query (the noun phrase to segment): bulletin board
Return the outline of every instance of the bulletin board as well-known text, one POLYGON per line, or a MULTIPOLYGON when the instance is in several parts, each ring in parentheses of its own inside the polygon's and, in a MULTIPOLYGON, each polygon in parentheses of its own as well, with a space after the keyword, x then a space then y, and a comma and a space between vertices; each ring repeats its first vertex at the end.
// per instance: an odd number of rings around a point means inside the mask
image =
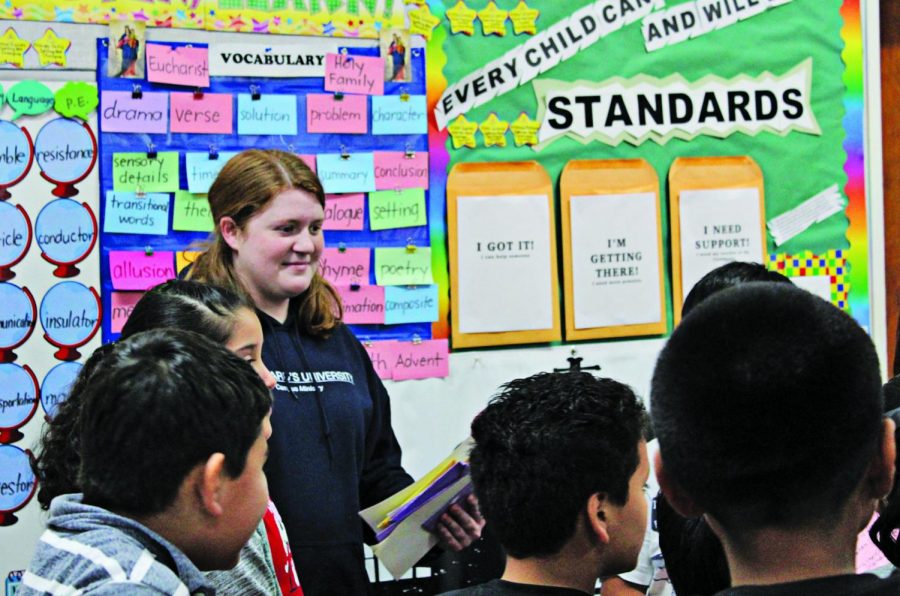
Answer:
POLYGON ((0 237, 0 483, 4 488, 0 497, 0 575, 8 592, 21 576, 20 561, 11 569, 14 549, 30 548, 43 526, 35 496, 39 485, 30 467, 30 456, 45 419, 54 415, 87 356, 100 344, 100 318, 97 221, 98 195, 96 85, 71 72, 60 82, 37 73, 23 81, 0 76, 3 100, 0 110, 0 237), (67 104, 81 109, 66 110, 67 104))
MULTIPOLYGON (((667 180, 675 158, 747 156, 759 164, 764 179, 767 267, 786 272, 784 264, 803 259, 818 263, 840 254, 840 267, 822 265, 822 295, 850 313, 865 329, 870 326, 862 110, 862 48, 859 0, 794 0, 762 2, 739 11, 710 11, 708 1, 544 3, 527 12, 515 2, 469 1, 462 8, 455 2, 430 2, 444 24, 429 45, 429 60, 435 72, 431 104, 438 128, 430 142, 443 147, 449 164, 538 159, 556 182, 566 164, 573 159, 645 159, 656 171, 661 187, 664 262, 672 262, 667 180), (741 106, 728 105, 729 92, 748 98, 749 118, 742 117, 741 106), (466 54, 486 57, 480 66, 445 58, 466 54), (658 95, 662 116, 654 120, 640 102, 655 108, 658 95), (785 221, 800 218, 802 226, 785 226, 785 221)), ((665 278, 667 331, 676 322, 671 267, 665 278)))
POLYGON ((290 0, 168 0, 155 2, 146 0, 87 0, 62 6, 54 0, 12 0, 0 6, 0 18, 4 19, 105 24, 117 20, 143 22, 152 27, 224 31, 326 36, 376 38, 382 26, 404 26, 403 0, 312 0, 301 2, 290 0))
MULTIPOLYGON (((213 76, 204 94, 221 94, 237 108, 237 97, 241 94, 296 96, 298 121, 297 135, 237 134, 237 125, 229 134, 194 134, 170 132, 171 127, 159 133, 129 133, 104 131, 102 119, 100 141, 101 207, 100 211, 101 285, 105 311, 111 314, 103 321, 103 336, 106 341, 117 337, 118 327, 115 323, 124 319, 139 295, 130 291, 131 286, 115 287, 111 276, 110 258, 116 262, 125 253, 139 259, 141 254, 174 268, 171 252, 189 262, 192 251, 201 250, 208 232, 175 230, 176 208, 172 191, 154 195, 151 188, 134 188, 115 204, 111 203, 115 186, 114 155, 126 153, 139 157, 155 151, 158 158, 168 155, 178 166, 178 188, 188 190, 186 152, 216 157, 223 164, 232 153, 248 148, 277 148, 299 154, 309 161, 324 153, 351 162, 357 157, 374 152, 392 152, 427 165, 427 142, 425 134, 307 134, 306 109, 309 94, 333 95, 325 91, 323 77, 277 79, 213 76), (158 234, 132 233, 116 228, 117 211, 110 213, 110 206, 121 205, 128 199, 141 199, 136 194, 145 194, 144 201, 161 200, 164 218, 158 234)), ((359 249, 393 249, 427 255, 432 244, 425 214, 422 225, 398 228, 374 230, 367 210, 362 230, 325 230, 327 249, 349 256, 359 249)), ((111 108, 114 97, 139 101, 162 101, 162 109, 167 111, 166 95, 171 102, 172 93, 192 94, 191 88, 107 76, 108 41, 101 38, 98 42, 98 77, 101 99, 101 112, 111 108)), ((393 340, 424 342, 432 338, 431 322, 401 322, 393 324, 350 325, 355 334, 375 350, 393 340)), ((385 82, 384 95, 412 101, 425 93, 424 51, 413 47, 411 59, 413 80, 405 83, 385 82)), ((376 284, 375 250, 371 250, 365 264, 369 272, 366 279, 354 280, 361 290, 376 284)), ((443 198, 425 189, 426 214, 430 216, 443 211, 443 198)), ((348 56, 378 56, 378 47, 346 49, 348 56)), ((340 101, 368 101, 367 96, 347 95, 340 101)), ((345 195, 332 195, 328 202, 351 198, 345 195)), ((442 176, 431 174, 431 184, 440 183, 442 176)), ((383 192, 400 192, 407 189, 392 189, 383 192)), ((123 264, 135 269, 131 260, 123 264)), ((171 47, 187 47, 176 43, 171 47)))

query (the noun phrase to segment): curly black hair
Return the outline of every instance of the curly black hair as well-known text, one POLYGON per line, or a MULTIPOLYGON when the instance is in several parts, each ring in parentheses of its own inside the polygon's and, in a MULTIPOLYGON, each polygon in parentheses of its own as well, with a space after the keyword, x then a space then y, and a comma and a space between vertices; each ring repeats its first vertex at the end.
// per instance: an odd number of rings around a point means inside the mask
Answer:
MULTIPOLYGON (((151 289, 137 303, 122 330, 120 340, 146 330, 161 328, 177 328, 196 332, 218 343, 226 343, 233 329, 233 314, 243 307, 253 310, 253 306, 243 297, 227 289, 194 281, 170 280, 151 289)), ((31 465, 39 483, 37 499, 41 507, 46 510, 55 496, 81 491, 78 475, 81 462, 81 449, 78 430, 84 392, 99 365, 111 351, 113 344, 106 344, 97 349, 88 359, 71 387, 68 396, 59 406, 56 413, 44 428, 31 465)))

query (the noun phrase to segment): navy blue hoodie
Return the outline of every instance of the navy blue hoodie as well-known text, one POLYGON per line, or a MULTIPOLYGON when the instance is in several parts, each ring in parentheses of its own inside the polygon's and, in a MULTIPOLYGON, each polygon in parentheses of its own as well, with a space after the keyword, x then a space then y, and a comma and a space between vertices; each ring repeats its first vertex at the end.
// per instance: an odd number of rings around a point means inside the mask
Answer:
POLYGON ((369 584, 363 557, 363 523, 357 511, 380 501, 413 482, 401 465, 401 450, 391 427, 389 398, 362 345, 342 323, 324 339, 299 334, 292 314, 284 324, 258 311, 264 333, 263 361, 276 378, 271 422, 273 430, 269 443, 270 453, 265 469, 271 497, 284 520, 302 588, 307 596, 368 594, 369 584))

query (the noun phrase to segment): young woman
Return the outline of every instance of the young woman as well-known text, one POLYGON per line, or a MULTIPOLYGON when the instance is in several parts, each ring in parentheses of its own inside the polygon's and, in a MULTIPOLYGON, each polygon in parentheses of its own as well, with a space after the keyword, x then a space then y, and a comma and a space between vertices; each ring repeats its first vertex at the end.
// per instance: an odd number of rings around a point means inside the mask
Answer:
MULTIPOLYGON (((272 498, 282 514, 306 594, 364 594, 370 591, 363 555, 363 530, 358 511, 387 497, 413 482, 401 465, 401 451, 391 427, 389 398, 363 347, 340 321, 341 307, 337 293, 316 271, 323 248, 324 191, 316 175, 294 154, 273 150, 249 150, 236 155, 224 166, 207 195, 216 226, 207 251, 198 258, 189 274, 192 278, 225 286, 247 295, 255 304, 265 337, 263 360, 276 377, 272 419, 273 431, 266 470, 272 498)), ((473 499, 464 509, 455 505, 438 528, 438 534, 449 547, 459 551, 479 536, 483 522, 473 499)))
MULTIPOLYGON (((137 304, 122 330, 121 337, 125 338, 145 330, 160 328, 177 328, 196 332, 223 344, 229 349, 249 362, 270 389, 274 386, 274 379, 261 360, 262 331, 252 306, 241 296, 223 288, 195 282, 173 280, 160 285, 147 292, 137 304)), ((291 553, 278 512, 271 502, 257 530, 241 552, 240 563, 232 570, 209 573, 219 594, 278 594, 302 596, 291 553)), ((77 475, 80 462, 79 432, 82 391, 112 344, 99 347, 88 360, 74 383, 69 395, 48 425, 42 438, 35 464, 35 472, 39 480, 38 500, 44 509, 48 509, 52 499, 60 494, 80 492, 77 475)))

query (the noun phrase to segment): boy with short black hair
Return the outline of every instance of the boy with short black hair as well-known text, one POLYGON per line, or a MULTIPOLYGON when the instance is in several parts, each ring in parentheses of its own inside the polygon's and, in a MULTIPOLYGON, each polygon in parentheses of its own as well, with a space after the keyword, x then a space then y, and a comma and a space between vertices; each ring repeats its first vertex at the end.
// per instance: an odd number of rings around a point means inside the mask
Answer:
POLYGON ((656 471, 664 495, 680 513, 690 516, 704 515, 724 545, 733 584, 723 595, 896 594, 900 588, 900 578, 881 580, 872 575, 854 576, 856 537, 872 516, 876 504, 892 487, 895 453, 893 422, 883 419, 878 359, 871 341, 853 319, 829 303, 788 284, 755 283, 724 290, 702 302, 677 327, 659 357, 652 381, 651 414, 660 445, 656 471))
POLYGON ((543 373, 508 383, 471 424, 475 446, 470 455, 472 479, 483 514, 507 552, 507 564, 502 579, 447 594, 452 595, 515 595, 544 594, 575 595, 592 594, 597 578, 633 568, 642 540, 647 511, 643 488, 649 472, 645 444, 646 412, 629 387, 610 379, 600 379, 583 372, 543 373))
POLYGON ((19 593, 166 594, 215 593, 199 570, 228 569, 237 563, 239 552, 257 526, 267 505, 268 491, 262 468, 266 458, 271 396, 257 373, 240 358, 196 333, 168 329, 140 333, 115 345, 99 364, 84 387, 81 433, 82 464, 79 477, 85 494, 63 495, 52 501, 49 521, 19 593))

